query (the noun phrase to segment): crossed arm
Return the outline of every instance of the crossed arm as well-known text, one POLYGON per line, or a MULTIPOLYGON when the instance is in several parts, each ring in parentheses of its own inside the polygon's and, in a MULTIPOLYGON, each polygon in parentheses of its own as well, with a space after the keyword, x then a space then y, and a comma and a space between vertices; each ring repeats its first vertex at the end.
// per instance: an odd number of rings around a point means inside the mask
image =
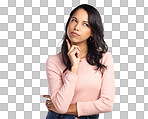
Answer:
MULTIPOLYGON (((44 95, 42 96, 48 98, 51 100, 46 100, 46 103, 45 104, 48 110, 49 111, 53 111, 59 113, 54 106, 51 99, 50 95, 44 95)), ((77 108, 77 104, 70 104, 70 105, 66 113, 64 114, 67 114, 78 115, 77 108)))

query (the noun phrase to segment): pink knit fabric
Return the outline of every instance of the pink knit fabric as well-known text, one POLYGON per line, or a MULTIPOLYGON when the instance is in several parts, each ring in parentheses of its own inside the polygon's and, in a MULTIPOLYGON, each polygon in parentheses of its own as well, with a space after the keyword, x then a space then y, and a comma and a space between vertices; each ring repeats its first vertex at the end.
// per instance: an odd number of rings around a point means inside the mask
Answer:
POLYGON ((55 107, 58 112, 63 114, 66 113, 71 103, 72 104, 76 104, 77 102, 77 106, 78 116, 84 116, 98 114, 112 111, 114 101, 115 93, 114 69, 113 58, 110 52, 107 52, 103 54, 102 60, 101 60, 104 65, 107 66, 107 70, 104 71, 103 77, 101 77, 101 73, 98 69, 98 71, 94 70, 95 66, 90 65, 87 61, 86 58, 81 59, 78 74, 72 72, 68 70, 63 74, 63 71, 66 67, 63 62, 62 60, 62 56, 61 52, 57 54, 49 57, 48 58, 46 64, 46 69, 48 84, 49 90, 51 97, 51 99, 55 107))

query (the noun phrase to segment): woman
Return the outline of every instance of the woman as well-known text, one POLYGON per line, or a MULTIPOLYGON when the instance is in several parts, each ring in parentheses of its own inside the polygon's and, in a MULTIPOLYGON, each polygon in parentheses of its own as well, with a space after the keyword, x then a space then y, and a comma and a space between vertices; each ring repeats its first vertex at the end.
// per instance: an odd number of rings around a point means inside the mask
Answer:
POLYGON ((67 23, 65 29, 65 33, 63 38, 63 42, 61 52, 48 58, 46 63, 48 84, 50 93, 51 94, 42 96, 51 99, 46 101, 46 105, 48 109, 48 113, 46 119, 61 119, 59 118, 70 119, 76 118, 83 119, 98 119, 100 113, 110 112, 112 110, 113 106, 115 91, 114 74, 113 59, 111 53, 108 52, 108 48, 104 40, 104 31, 101 18, 99 12, 93 6, 86 4, 82 4, 77 7, 71 12, 67 23))

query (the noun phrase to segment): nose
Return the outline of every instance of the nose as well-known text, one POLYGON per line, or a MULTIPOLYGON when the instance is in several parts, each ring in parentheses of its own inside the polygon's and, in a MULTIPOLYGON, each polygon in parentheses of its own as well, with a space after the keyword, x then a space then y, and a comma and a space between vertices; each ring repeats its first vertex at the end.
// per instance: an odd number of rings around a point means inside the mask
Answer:
POLYGON ((74 28, 74 30, 78 30, 77 31, 80 29, 80 25, 81 24, 77 23, 74 28))

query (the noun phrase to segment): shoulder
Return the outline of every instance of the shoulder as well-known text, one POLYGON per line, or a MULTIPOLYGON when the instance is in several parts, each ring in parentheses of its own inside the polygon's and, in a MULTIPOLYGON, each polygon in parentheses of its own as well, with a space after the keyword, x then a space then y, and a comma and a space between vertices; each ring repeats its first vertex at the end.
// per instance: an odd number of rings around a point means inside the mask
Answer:
POLYGON ((58 63, 62 61, 62 53, 60 52, 56 54, 48 57, 46 62, 53 62, 58 63))
POLYGON ((103 58, 112 57, 112 54, 108 51, 102 54, 102 56, 103 58))
POLYGON ((104 64, 109 63, 113 63, 113 57, 111 53, 107 51, 107 52, 102 54, 102 63, 104 64))
POLYGON ((56 54, 48 57, 46 63, 47 68, 49 68, 49 67, 53 70, 55 67, 56 69, 57 70, 61 72, 66 68, 64 67, 66 67, 64 63, 63 64, 62 52, 60 52, 56 54))

